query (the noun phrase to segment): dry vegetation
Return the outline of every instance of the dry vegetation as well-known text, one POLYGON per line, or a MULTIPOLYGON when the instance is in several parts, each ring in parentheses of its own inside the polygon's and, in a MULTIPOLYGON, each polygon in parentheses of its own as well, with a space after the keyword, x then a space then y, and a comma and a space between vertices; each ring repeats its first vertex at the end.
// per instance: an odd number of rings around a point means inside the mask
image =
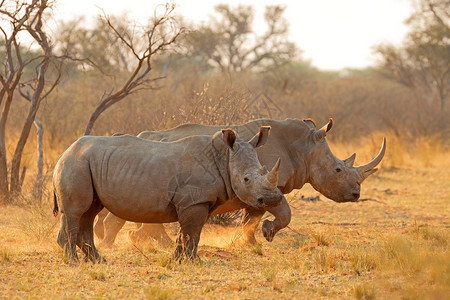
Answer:
MULTIPOLYGON (((121 231, 115 248, 101 250, 108 260, 106 264, 95 265, 90 263, 68 265, 63 260, 62 253, 55 241, 57 220, 51 215, 50 201, 37 205, 30 205, 22 198, 23 205, 1 207, 0 220, 0 298, 145 298, 149 299, 216 298, 222 299, 237 298, 253 299, 265 297, 287 299, 323 298, 390 299, 445 299, 450 292, 449 211, 450 187, 450 156, 448 152, 423 154, 425 159, 412 161, 399 149, 397 153, 389 151, 379 173, 372 176, 364 183, 362 197, 377 199, 354 204, 338 204, 321 197, 321 201, 307 202, 299 200, 301 195, 318 195, 309 185, 288 195, 293 211, 293 218, 290 226, 282 231, 272 243, 265 242, 260 231, 257 236, 262 247, 241 247, 239 229, 207 225, 203 233, 199 253, 203 261, 198 265, 187 262, 180 264, 171 261, 172 248, 165 249, 149 244, 134 246, 128 241, 126 231, 121 231), (402 157, 403 165, 392 166, 396 156, 402 157)), ((333 143, 332 147, 339 156, 348 154, 348 145, 340 146, 333 143)), ((361 161, 373 151, 370 146, 359 150, 361 161)))

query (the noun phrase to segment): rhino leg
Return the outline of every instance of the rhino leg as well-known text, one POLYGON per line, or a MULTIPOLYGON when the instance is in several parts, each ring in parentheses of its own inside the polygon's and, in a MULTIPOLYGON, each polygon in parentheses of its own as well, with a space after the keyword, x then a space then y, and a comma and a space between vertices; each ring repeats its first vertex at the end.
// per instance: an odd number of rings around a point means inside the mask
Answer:
POLYGON ((183 255, 187 258, 192 261, 199 259, 197 252, 198 244, 200 237, 201 231, 209 216, 209 203, 202 203, 185 208, 180 212, 178 212, 178 217, 180 225, 180 233, 177 239, 177 246, 174 254, 174 258, 179 261, 183 260, 183 255), (180 251, 180 244, 182 247, 182 251, 180 251))
POLYGON ((173 242, 166 232, 163 224, 154 224, 148 223, 143 225, 137 230, 131 230, 127 233, 130 239, 134 244, 140 241, 150 240, 148 239, 152 238, 156 240, 160 246, 165 247, 172 246, 173 242))
POLYGON ((242 223, 245 242, 247 244, 256 245, 257 243, 255 236, 255 232, 258 225, 261 219, 265 212, 265 210, 254 209, 250 208, 247 208, 243 210, 243 214, 242 223))
POLYGON ((116 237, 121 228, 125 225, 126 221, 125 220, 118 217, 111 213, 110 212, 104 220, 104 232, 105 234, 103 240, 99 243, 99 247, 112 247, 114 243, 116 237))
POLYGON ((181 262, 182 259, 183 249, 182 237, 181 228, 178 232, 178 234, 176 240, 176 247, 174 253, 174 259, 181 262))
MULTIPOLYGON (((262 226, 263 234, 267 241, 271 242, 278 231, 286 227, 290 223, 291 217, 291 210, 289 206, 285 197, 283 195, 280 205, 267 209, 275 218, 273 221, 267 220, 264 221, 262 226)), ((266 210, 261 210, 250 208, 246 208, 248 209, 244 209, 243 220, 243 229, 245 238, 247 243, 252 244, 256 244, 255 232, 260 220, 264 214, 266 210)))
POLYGON ((94 227, 94 231, 96 236, 101 240, 104 238, 104 220, 108 214, 110 212, 105 208, 98 213, 96 223, 95 221, 94 227))
POLYGON ((85 261, 89 260, 95 263, 96 262, 100 263, 106 261, 102 258, 101 258, 94 244, 93 222, 98 212, 103 208, 100 202, 96 199, 95 199, 88 211, 84 213, 80 219, 80 227, 77 240, 77 244, 84 253, 85 255, 85 261))
POLYGON ((291 210, 289 206, 285 197, 283 196, 282 203, 278 206, 268 209, 269 212, 275 216, 275 218, 273 221, 265 220, 262 227, 263 234, 267 241, 271 242, 278 231, 284 228, 289 225, 291 218, 291 210))
POLYGON ((80 217, 76 216, 69 216, 63 213, 61 216, 61 224, 57 239, 57 243, 60 245, 64 252, 64 257, 69 261, 73 262, 78 260, 78 256, 76 251, 77 237, 79 229, 79 223, 80 217))

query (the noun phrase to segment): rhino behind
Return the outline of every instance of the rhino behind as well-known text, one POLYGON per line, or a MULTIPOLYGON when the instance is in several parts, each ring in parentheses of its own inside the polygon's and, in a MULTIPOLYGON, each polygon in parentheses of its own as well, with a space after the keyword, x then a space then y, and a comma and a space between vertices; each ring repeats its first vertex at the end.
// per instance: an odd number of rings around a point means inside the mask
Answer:
MULTIPOLYGON (((260 119, 236 126, 231 126, 240 136, 248 138, 257 131, 260 125, 265 124, 272 126, 272 135, 266 146, 257 149, 259 160, 266 165, 272 165, 279 156, 282 162, 279 175, 278 186, 285 195, 295 189, 300 189, 305 183, 309 183, 318 191, 327 197, 337 202, 357 201, 360 195, 360 186, 364 179, 376 171, 376 167, 383 158, 385 151, 385 140, 379 154, 369 163, 359 167, 354 167, 355 154, 344 160, 338 159, 331 151, 326 141, 325 137, 333 125, 332 120, 321 128, 317 128, 313 120, 288 119, 284 120, 260 119)), ((216 131, 219 126, 215 126, 195 124, 184 124, 172 129, 159 131, 145 131, 139 134, 139 137, 152 140, 172 141, 195 134, 211 134, 216 131)), ((268 209, 275 217, 274 221, 265 220, 263 224, 263 234, 270 241, 276 232, 289 224, 291 215, 288 203, 284 199, 279 207, 268 209)), ((243 222, 245 235, 250 244, 256 242, 254 235, 256 227, 264 212, 260 210, 246 209, 243 222)), ((114 238, 124 221, 120 221, 111 214, 105 220, 105 238, 102 243, 106 245, 112 244, 114 238)), ((131 233, 149 235, 158 226, 149 224, 143 226, 141 230, 131 233)), ((100 221, 96 228, 96 232, 100 232, 103 227, 100 221)), ((167 236, 158 233, 158 237, 163 236, 168 240, 167 236)), ((163 232, 160 228, 159 232, 163 232)))

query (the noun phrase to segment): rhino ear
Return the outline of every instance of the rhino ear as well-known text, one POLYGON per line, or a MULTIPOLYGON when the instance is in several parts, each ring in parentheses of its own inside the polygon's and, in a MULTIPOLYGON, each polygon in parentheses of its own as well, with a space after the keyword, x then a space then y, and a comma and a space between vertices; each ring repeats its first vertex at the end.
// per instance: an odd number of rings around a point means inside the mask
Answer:
POLYGON ((248 142, 255 148, 259 147, 265 144, 267 140, 270 133, 271 127, 272 126, 261 126, 258 134, 257 134, 248 142))
POLYGON ((320 129, 315 132, 314 133, 314 141, 318 142, 324 138, 325 138, 327 132, 332 128, 333 124, 333 120, 334 119, 330 118, 328 123, 325 125, 320 129))
POLYGON ((223 142, 232 150, 236 140, 236 134, 233 129, 229 128, 225 129, 223 129, 221 130, 223 138, 223 142))
POLYGON ((316 129, 316 125, 314 120, 310 118, 306 119, 303 119, 303 123, 304 122, 311 128, 316 129))

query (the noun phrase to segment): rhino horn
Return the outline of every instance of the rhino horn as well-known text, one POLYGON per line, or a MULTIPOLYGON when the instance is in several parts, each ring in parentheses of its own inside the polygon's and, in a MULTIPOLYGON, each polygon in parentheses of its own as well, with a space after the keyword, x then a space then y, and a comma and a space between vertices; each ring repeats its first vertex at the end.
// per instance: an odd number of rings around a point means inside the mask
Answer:
POLYGON ((267 175, 267 180, 268 178, 269 183, 276 186, 278 182, 278 177, 280 165, 281 160, 279 157, 276 163, 272 169, 267 175))
POLYGON ((314 136, 314 140, 317 142, 324 138, 325 138, 327 132, 332 128, 333 124, 333 120, 334 119, 330 118, 328 123, 324 125, 321 129, 315 131, 314 136))
POLYGON ((356 153, 353 154, 349 157, 343 161, 346 166, 349 167, 353 167, 354 162, 356 157, 356 153))
POLYGON ((360 173, 363 177, 364 179, 368 177, 370 175, 377 171, 376 166, 380 163, 384 156, 386 148, 386 137, 385 139, 384 137, 382 146, 380 151, 376 157, 370 162, 366 165, 360 166, 357 168, 360 173))

